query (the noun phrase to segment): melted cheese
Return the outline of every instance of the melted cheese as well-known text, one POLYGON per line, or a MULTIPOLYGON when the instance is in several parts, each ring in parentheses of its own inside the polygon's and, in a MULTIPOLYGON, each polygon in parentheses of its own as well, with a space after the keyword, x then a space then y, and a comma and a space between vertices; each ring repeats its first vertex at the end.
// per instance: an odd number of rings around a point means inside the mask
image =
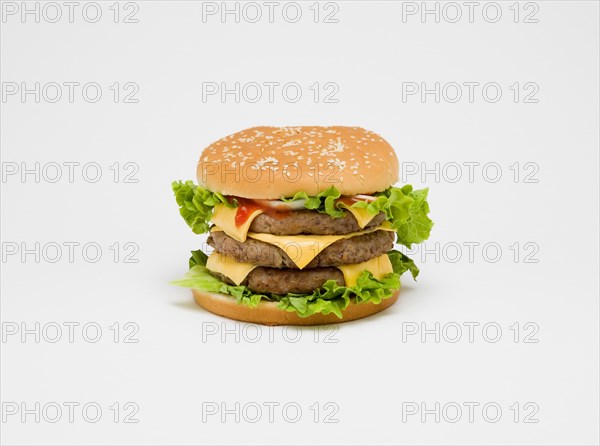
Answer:
MULTIPOLYGON (((366 270, 372 273, 375 278, 380 280, 386 275, 394 271, 387 253, 380 256, 364 262, 357 264, 340 265, 336 267, 343 273, 346 286, 350 287, 355 285, 362 272, 366 270)), ((240 285, 251 271, 258 266, 248 263, 237 262, 230 257, 214 252, 208 258, 206 266, 210 271, 222 274, 231 279, 236 285, 240 285)))
POLYGON ((305 267, 322 251, 330 245, 342 239, 354 237, 379 230, 394 231, 388 221, 377 227, 367 230, 341 235, 276 235, 264 233, 256 233, 250 232, 246 235, 251 238, 271 244, 278 247, 284 251, 296 265, 300 270, 305 267))
POLYGON ((342 202, 338 202, 338 206, 344 208, 353 214, 358 223, 360 228, 364 228, 377 214, 370 214, 366 208, 354 208, 342 202))
POLYGON ((386 275, 393 272, 393 268, 390 260, 387 254, 383 254, 368 261, 356 264, 343 265, 335 266, 343 273, 346 286, 350 287, 355 285, 362 272, 366 270, 372 273, 375 279, 381 280, 386 275))
POLYGON ((245 242, 249 228, 252 222, 257 216, 263 212, 262 210, 258 209, 252 212, 241 226, 236 226, 235 219, 237 211, 237 207, 229 207, 224 204, 217 204, 214 209, 214 213, 211 219, 211 221, 215 224, 229 236, 241 242, 245 242))
POLYGON ((251 271, 258 266, 248 263, 238 262, 231 258, 215 252, 213 252, 208 258, 206 266, 208 270, 222 274, 231 279, 236 285, 240 285, 251 271))

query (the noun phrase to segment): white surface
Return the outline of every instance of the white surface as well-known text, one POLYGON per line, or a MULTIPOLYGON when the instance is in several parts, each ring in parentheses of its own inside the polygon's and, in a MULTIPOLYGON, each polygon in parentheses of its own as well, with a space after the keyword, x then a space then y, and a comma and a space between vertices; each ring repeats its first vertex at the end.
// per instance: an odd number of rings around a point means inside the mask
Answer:
MULTIPOLYGON (((339 2, 338 24, 312 23, 306 2, 301 22, 291 25, 277 16, 274 23, 203 22, 199 2, 140 2, 137 24, 113 23, 106 2, 100 22, 23 23, 11 16, 2 25, 2 82, 99 82, 106 96, 99 102, 22 103, 10 96, 2 105, 2 162, 98 162, 105 174, 95 185, 78 178, 53 184, 10 176, 2 186, 2 243, 98 242, 105 253, 98 263, 88 263, 76 252, 74 261, 35 262, 30 254, 25 264, 12 255, 2 265, 2 322, 33 323, 96 322, 104 329, 100 342, 88 344, 77 331, 74 342, 38 343, 12 336, 2 343, 2 444, 540 444, 598 444, 598 6, 597 2, 539 2, 538 24, 513 23, 509 3, 502 3, 504 18, 492 25, 476 14, 474 23, 423 23, 411 16, 404 24, 400 2, 339 2), (445 247, 447 253, 436 262, 433 256, 413 255, 422 271, 418 284, 405 277, 401 301, 382 315, 339 327, 336 343, 314 342, 315 330, 303 330, 298 343, 286 342, 282 329, 263 330, 258 343, 247 342, 256 329, 225 322, 241 339, 201 336, 225 321, 194 306, 189 291, 167 285, 185 272, 189 250, 200 247, 202 238, 191 233, 179 216, 169 185, 172 180, 193 178, 199 151, 215 139, 243 128, 260 125, 358 125, 378 131, 397 149, 400 160, 417 163, 496 162, 503 168, 503 177, 494 184, 476 174, 473 182, 426 179, 435 227, 427 247, 445 247), (202 82, 299 82, 306 93, 298 103, 275 102, 202 102, 202 82), (413 97, 402 103, 402 82, 499 82, 504 94, 500 102, 420 102, 413 97), (272 424, 266 412, 257 424, 212 416, 202 423, 202 402, 299 404, 304 413, 298 423, 286 422, 277 410, 272 424), (6 403, 97 402, 104 411, 99 423, 85 422, 78 411, 70 424, 66 412, 58 423, 8 416, 6 403), (422 323, 481 323, 472 343, 464 336, 458 343, 409 336, 403 343, 403 331, 422 323), (403 403, 460 404, 466 411, 458 423, 411 416, 403 423, 403 403), (112 103, 109 86, 118 81, 139 84, 138 104, 112 103), (338 103, 313 103, 307 88, 315 82, 339 84, 338 103), (139 164, 138 184, 113 183, 109 168, 114 162, 139 164), (464 242, 497 243, 504 252, 498 263, 487 262, 478 248, 470 263, 464 242), (109 326, 130 321, 139 325, 138 343, 113 343, 109 326), (539 84, 538 103, 514 103, 509 88, 514 82, 539 84), (137 242, 139 263, 113 263, 112 243, 137 242), (137 424, 113 423, 112 403, 138 403, 137 424), (539 343, 513 343, 511 324, 537 323, 539 343), (538 163, 537 183, 513 182, 513 163, 538 163), (536 263, 514 262, 513 243, 539 245, 536 263), (499 404, 503 412, 497 424, 484 421, 479 408, 490 401, 499 404), (490 321, 500 325, 503 337, 496 343, 485 341, 479 328, 490 321), (539 405, 538 423, 522 423, 528 401, 539 405), (323 423, 326 402, 338 404, 337 423, 323 423), (480 403, 470 424, 464 402, 480 403), (463 245, 463 258, 452 264, 454 244, 463 245), (309 405, 321 404, 320 423, 315 423, 309 405), (520 422, 514 423, 510 405, 520 402, 520 422)), ((421 186, 418 175, 406 181, 421 186)))

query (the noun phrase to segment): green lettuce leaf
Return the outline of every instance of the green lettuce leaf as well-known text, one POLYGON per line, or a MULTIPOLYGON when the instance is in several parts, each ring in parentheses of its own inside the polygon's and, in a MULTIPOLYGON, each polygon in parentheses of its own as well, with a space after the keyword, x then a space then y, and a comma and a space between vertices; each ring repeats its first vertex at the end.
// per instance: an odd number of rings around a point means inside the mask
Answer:
POLYGON ((413 244, 422 242, 428 239, 434 223, 428 216, 430 209, 427 200, 428 188, 417 190, 413 190, 412 185, 405 185, 401 190, 403 194, 409 197, 413 200, 409 210, 409 218, 395 227, 398 237, 398 242, 410 249, 413 244))
POLYGON ((280 197, 282 201, 289 202, 302 199, 305 200, 305 208, 312 210, 316 210, 322 213, 326 213, 334 218, 340 218, 345 215, 344 211, 339 209, 336 205, 335 200, 341 197, 341 192, 333 186, 330 186, 329 188, 321 192, 315 196, 309 197, 306 192, 298 192, 291 198, 280 197))
POLYGON ((191 269, 192 267, 200 265, 200 266, 204 266, 207 264, 208 256, 201 250, 197 250, 191 252, 192 255, 189 260, 189 268, 191 269))
POLYGON ((410 218, 410 208, 413 202, 412 198, 404 194, 400 188, 390 187, 382 193, 375 195, 375 200, 371 202, 362 201, 354 203, 351 207, 362 208, 366 208, 369 213, 373 215, 383 212, 386 214, 386 219, 391 222, 393 228, 395 229, 410 218))
POLYGON ((289 293, 285 295, 273 295, 256 294, 243 285, 237 286, 229 285, 212 275, 206 268, 206 255, 200 251, 193 251, 190 260, 190 269, 185 277, 172 283, 180 286, 198 289, 209 292, 217 292, 232 295, 238 303, 254 307, 263 299, 278 302, 278 307, 284 310, 297 313, 300 317, 307 317, 316 313, 328 314, 332 313, 342 319, 342 311, 349 305, 351 297, 357 303, 371 302, 377 304, 393 295, 394 291, 400 288, 400 275, 409 269, 415 278, 419 270, 410 259, 398 251, 390 251, 389 254, 394 271, 380 280, 375 279, 369 271, 363 271, 354 287, 339 286, 334 280, 327 281, 322 288, 316 290, 310 294, 289 293))
POLYGON ((280 297, 278 307, 287 311, 294 311, 301 317, 307 317, 316 313, 328 314, 333 313, 342 319, 342 311, 346 309, 352 297, 356 303, 370 303, 379 304, 383 300, 392 296, 395 290, 400 289, 400 274, 390 273, 380 280, 375 279, 369 271, 363 271, 359 277, 355 286, 350 287, 337 285, 336 281, 328 280, 321 289, 317 289, 311 294, 300 294, 290 293, 280 297))
POLYGON ((172 183, 172 187, 177 203, 180 208, 180 214, 194 233, 199 234, 208 232, 209 228, 208 222, 212 217, 214 206, 219 203, 224 203, 229 206, 233 207, 223 195, 209 191, 196 185, 191 181, 182 182, 178 181, 172 183))
MULTIPOLYGON (((412 185, 406 185, 401 188, 391 187, 382 192, 375 195, 375 200, 369 202, 361 201, 352 204, 352 208, 366 208, 368 212, 373 215, 384 212, 388 221, 396 231, 398 236, 398 243, 411 248, 413 243, 420 243, 428 238, 433 225, 432 221, 427 215, 430 210, 427 202, 428 188, 414 191, 412 185)), ((301 199, 305 199, 305 207, 322 213, 326 213, 334 218, 344 217, 344 212, 336 201, 341 195, 340 190, 332 186, 316 196, 310 197, 304 192, 298 192, 291 198, 280 198, 287 202, 301 199)))
POLYGON ((171 282, 172 284, 184 287, 197 289, 208 292, 216 292, 230 295, 234 297, 238 303, 252 307, 256 307, 262 299, 270 300, 269 296, 254 293, 244 286, 235 286, 229 285, 212 275, 206 267, 202 265, 194 265, 190 269, 182 279, 176 280, 171 282))
POLYGON ((411 274, 415 281, 420 271, 418 267, 415 265, 414 261, 404 254, 396 250, 388 251, 388 256, 390 259, 394 272, 400 275, 409 270, 411 274))

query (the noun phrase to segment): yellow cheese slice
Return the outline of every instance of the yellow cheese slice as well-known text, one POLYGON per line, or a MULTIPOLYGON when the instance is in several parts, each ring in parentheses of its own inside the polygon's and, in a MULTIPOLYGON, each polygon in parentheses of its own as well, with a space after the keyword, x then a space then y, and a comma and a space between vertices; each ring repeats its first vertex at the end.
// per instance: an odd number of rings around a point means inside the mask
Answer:
POLYGON ((229 236, 241 242, 245 242, 248 230, 252 222, 257 216, 263 212, 262 210, 258 209, 252 212, 244 223, 237 227, 235 223, 235 218, 237 211, 237 207, 232 208, 227 206, 224 204, 217 204, 214 209, 214 213, 211 219, 211 221, 215 224, 229 236))
POLYGON ((206 265, 207 269, 213 272, 216 272, 224 275, 231 279, 236 285, 240 285, 251 271, 258 266, 250 263, 237 262, 233 258, 214 252, 208 257, 206 265))
POLYGON ((366 208, 354 208, 342 202, 338 202, 338 206, 344 208, 353 214, 358 223, 360 228, 364 228, 377 214, 370 214, 366 208))
MULTIPOLYGON (((340 265, 336 267, 343 273, 346 286, 354 286, 361 273, 366 270, 372 273, 375 278, 380 280, 386 275, 394 271, 387 253, 368 261, 356 264, 340 265)), ((208 258, 206 266, 210 271, 219 273, 224 275, 231 279, 236 285, 240 285, 251 271, 258 266, 249 263, 237 262, 233 258, 214 252, 208 258)))
POLYGON ((262 241, 276 246, 283 250, 297 266, 300 270, 307 266, 322 250, 339 240, 361 235, 379 230, 394 231, 389 222, 385 221, 381 226, 367 230, 341 235, 276 235, 264 233, 258 233, 250 232, 246 235, 250 238, 262 241))
POLYGON ((390 260, 387 254, 383 254, 368 261, 356 264, 343 265, 335 266, 343 273, 346 286, 350 287, 356 285, 356 281, 364 270, 371 272, 376 279, 381 280, 386 275, 393 272, 393 268, 390 260))

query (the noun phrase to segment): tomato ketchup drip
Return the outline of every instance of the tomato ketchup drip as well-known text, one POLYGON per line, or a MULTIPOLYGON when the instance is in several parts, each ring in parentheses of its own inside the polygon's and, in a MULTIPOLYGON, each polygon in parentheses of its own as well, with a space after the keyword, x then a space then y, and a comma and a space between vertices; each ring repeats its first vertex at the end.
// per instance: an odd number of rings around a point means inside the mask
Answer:
POLYGON ((237 203, 237 211, 235 217, 235 225, 238 227, 243 225, 247 221, 251 214, 260 209, 264 213, 277 218, 282 218, 288 215, 292 211, 286 210, 279 210, 266 206, 260 204, 251 199, 233 196, 231 197, 227 197, 237 203))

